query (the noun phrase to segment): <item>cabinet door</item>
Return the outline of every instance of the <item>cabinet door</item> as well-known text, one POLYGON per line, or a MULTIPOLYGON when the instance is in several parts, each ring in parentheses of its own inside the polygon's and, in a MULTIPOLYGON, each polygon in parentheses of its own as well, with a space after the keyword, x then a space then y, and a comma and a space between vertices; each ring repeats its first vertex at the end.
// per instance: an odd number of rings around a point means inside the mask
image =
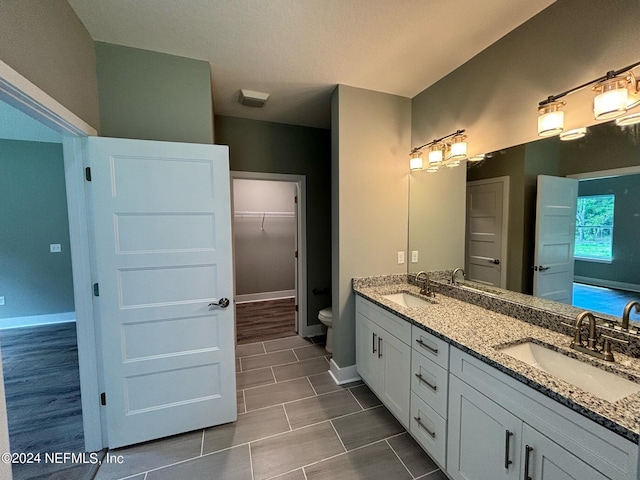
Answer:
POLYGON ((410 409, 409 405, 410 391, 411 351, 409 346, 384 330, 378 328, 378 334, 382 340, 379 345, 378 355, 380 362, 379 368, 381 373, 380 384, 380 392, 381 400, 404 426, 408 429, 410 409))
POLYGON ((449 387, 449 406, 447 462, 447 472, 454 480, 480 480, 517 479, 520 471, 520 454, 522 423, 519 419, 497 404, 454 376, 450 374, 449 387))
POLYGON ((378 360, 378 345, 379 339, 375 331, 375 324, 362 314, 357 312, 356 315, 356 354, 357 370, 362 379, 374 390, 378 391, 378 385, 379 369, 377 368, 378 360))
POLYGON ((522 463, 522 478, 534 480, 607 480, 606 476, 597 471, 580 459, 569 452, 528 425, 524 424, 523 432, 522 463))

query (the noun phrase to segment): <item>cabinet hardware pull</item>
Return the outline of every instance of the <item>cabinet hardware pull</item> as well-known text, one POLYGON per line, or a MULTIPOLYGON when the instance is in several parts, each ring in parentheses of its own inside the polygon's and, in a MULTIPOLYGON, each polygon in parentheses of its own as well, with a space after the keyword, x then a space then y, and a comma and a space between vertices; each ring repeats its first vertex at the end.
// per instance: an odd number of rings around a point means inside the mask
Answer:
POLYGON ((417 339, 416 342, 421 346, 424 348, 428 349, 430 351, 434 354, 436 354, 438 353, 438 349, 430 346, 425 343, 420 339, 417 339))
POLYGON ((505 469, 508 469, 509 467, 513 462, 509 459, 510 445, 510 437, 514 434, 508 430, 506 430, 505 435, 505 450, 504 465, 505 469))
POLYGON ((528 445, 526 445, 525 448, 525 454, 524 475, 524 480, 533 480, 529 475, 529 470, 530 454, 534 449, 528 445))
POLYGON ((376 354, 376 334, 372 332, 372 353, 376 354))
POLYGON ((437 437, 436 436, 436 433, 432 431, 421 422, 421 418, 419 417, 414 417, 414 419, 418 424, 421 428, 422 428, 433 438, 437 437))
POLYGON ((432 385, 431 383, 424 379, 422 375, 418 373, 415 374, 415 375, 421 382, 425 384, 432 389, 432 390, 437 391, 437 387, 436 385, 432 385))
POLYGON ((382 356, 382 352, 381 343, 382 339, 379 335, 378 337, 378 358, 381 358, 382 356))

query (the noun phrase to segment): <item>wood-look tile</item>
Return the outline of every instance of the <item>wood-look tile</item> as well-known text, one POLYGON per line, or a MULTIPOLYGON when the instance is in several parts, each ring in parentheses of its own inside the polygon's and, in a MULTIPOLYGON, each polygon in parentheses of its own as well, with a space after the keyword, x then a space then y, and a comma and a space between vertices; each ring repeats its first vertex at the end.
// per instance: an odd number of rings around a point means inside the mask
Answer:
POLYGON ((363 385, 363 382, 361 381, 354 382, 342 385, 337 385, 331 376, 328 372, 323 372, 323 373, 314 375, 310 375, 308 378, 317 394, 320 395, 327 393, 341 390, 355 386, 359 385, 363 385))
POLYGON ((324 346, 320 345, 308 345, 310 346, 294 348, 295 353, 297 358, 302 361, 307 359, 325 356, 327 353, 324 346))
POLYGON ((237 373, 236 376, 236 390, 242 390, 276 382, 271 368, 267 366, 267 368, 251 370, 237 373))
POLYGON ((236 358, 235 361, 235 366, 236 372, 240 372, 241 370, 241 363, 239 358, 236 358))
POLYGON ((356 399, 364 409, 366 409, 381 405, 383 404, 374 393, 366 385, 356 386, 357 387, 350 388, 351 393, 355 396, 356 399))
POLYGON ((290 431, 289 424, 282 405, 263 409, 238 415, 238 420, 235 422, 206 429, 204 435, 203 453, 209 453, 274 435, 285 432, 290 431))
POLYGON ((329 369, 329 365, 324 357, 320 357, 285 365, 274 366, 273 371, 277 382, 279 382, 321 373, 325 372, 329 369))
POLYGON ((251 453, 255 480, 262 480, 291 471, 298 468, 344 452, 344 449, 334 430, 329 422, 324 422, 319 424, 285 433, 277 436, 251 443, 251 453))
POLYGON ((381 406, 332 420, 332 422, 347 450, 351 450, 386 438, 406 431, 402 426, 385 407, 381 406))
POLYGON ((307 480, 347 480, 356 479, 379 480, 410 480, 412 477, 388 445, 384 442, 379 442, 335 457, 304 468, 307 480))
POLYGON ((269 480, 306 480, 304 473, 302 469, 298 469, 296 470, 280 476, 274 477, 269 480))
POLYGON ((273 352, 281 350, 292 349, 298 347, 303 347, 307 346, 312 345, 311 341, 295 335, 284 338, 276 339, 278 340, 265 341, 264 345, 266 352, 273 352))
POLYGON ((240 345, 236 345, 236 357, 240 357, 249 356, 267 353, 265 350, 262 342, 255 343, 240 345))
POLYGON ((421 477, 418 477, 419 480, 449 480, 449 477, 446 476, 442 471, 443 470, 438 470, 434 472, 421 477))
POLYGON ((172 480, 181 479, 204 480, 252 480, 251 468, 251 464, 248 445, 243 445, 231 449, 207 455, 185 462, 170 466, 157 470, 148 472, 146 480, 172 480))
POLYGON ((277 352, 245 357, 241 358, 242 371, 245 372, 251 370, 290 363, 297 362, 295 355, 292 350, 286 350, 277 352))
POLYGON ((115 455, 123 455, 123 463, 110 463, 101 465, 95 480, 114 480, 151 470, 199 456, 201 451, 202 437, 202 430, 144 443, 111 451, 115 455))
POLYGON ((290 424, 293 429, 299 428, 317 423, 344 415, 362 410, 348 390, 342 390, 340 391, 284 404, 290 424))
POLYGON ((237 394, 237 412, 238 414, 245 413, 246 409, 244 399, 244 392, 242 391, 238 391, 237 394))
POLYGON ((418 477, 433 472, 439 468, 436 464, 408 433, 405 433, 388 439, 387 440, 391 447, 414 477, 418 477))
POLYGON ((272 384, 245 390, 244 392, 245 400, 245 404, 247 412, 257 409, 314 396, 314 392, 306 378, 301 378, 294 380, 272 384))

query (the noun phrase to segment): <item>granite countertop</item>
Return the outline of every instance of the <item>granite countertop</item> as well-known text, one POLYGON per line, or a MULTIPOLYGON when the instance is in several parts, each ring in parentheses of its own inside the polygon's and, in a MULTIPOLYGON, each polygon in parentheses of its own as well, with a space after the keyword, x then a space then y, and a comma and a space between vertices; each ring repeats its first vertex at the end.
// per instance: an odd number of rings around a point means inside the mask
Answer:
POLYGON ((545 372, 522 362, 494 348, 520 343, 525 339, 531 339, 555 347, 558 351, 604 369, 615 372, 635 382, 640 382, 640 360, 620 353, 615 353, 615 363, 602 361, 569 348, 570 337, 546 328, 474 305, 442 294, 436 294, 435 303, 420 308, 406 308, 382 297, 390 293, 408 292, 419 296, 419 288, 396 278, 389 283, 382 283, 379 276, 376 280, 354 279, 354 291, 359 295, 431 333, 564 405, 637 444, 639 436, 638 420, 640 413, 640 393, 633 394, 612 403, 601 399, 545 372))

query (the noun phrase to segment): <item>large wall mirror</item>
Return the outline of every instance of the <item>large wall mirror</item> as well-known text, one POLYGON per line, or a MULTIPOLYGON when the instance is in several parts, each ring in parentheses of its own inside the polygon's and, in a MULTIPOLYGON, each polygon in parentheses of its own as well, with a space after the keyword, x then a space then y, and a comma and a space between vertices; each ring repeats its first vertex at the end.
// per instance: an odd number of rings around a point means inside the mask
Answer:
MULTIPOLYGON (((536 245, 536 222, 543 217, 536 214, 537 197, 556 197, 551 189, 542 196, 538 195, 538 179, 540 175, 564 179, 572 178, 577 187, 575 211, 572 215, 576 225, 566 236, 577 250, 571 252, 575 292, 566 299, 547 297, 565 303, 580 302, 580 294, 593 299, 599 286, 630 292, 628 297, 640 300, 640 179, 640 124, 621 127, 612 122, 589 127, 584 138, 563 142, 557 137, 543 139, 494 152, 480 163, 467 165, 466 178, 457 181, 467 181, 467 206, 465 215, 465 265, 449 265, 449 269, 464 266, 472 278, 480 268, 494 274, 485 276, 480 281, 517 292, 535 294, 534 268, 548 266, 536 263, 536 249, 552 251, 554 247, 536 245), (473 216, 470 201, 475 198, 478 204, 491 205, 504 210, 473 216), (492 235, 501 235, 504 243, 492 252, 483 240, 492 235), (470 242, 475 256, 487 264, 476 268, 470 260, 470 242)), ((412 215, 412 211, 422 210, 424 176, 442 174, 419 171, 410 173, 409 252, 416 249, 425 233, 434 224, 427 219, 412 215)), ((611 306, 612 297, 607 297, 602 305, 590 304, 593 311, 620 316, 627 296, 611 306)), ((408 263, 409 273, 421 270, 435 270, 426 262, 408 263)), ((553 219, 545 227, 556 234, 553 219)), ((552 187, 562 192, 568 188, 561 185, 552 187)), ((452 216, 448 218, 451 222, 460 220, 452 216)), ((558 254, 565 247, 556 247, 558 254)))

